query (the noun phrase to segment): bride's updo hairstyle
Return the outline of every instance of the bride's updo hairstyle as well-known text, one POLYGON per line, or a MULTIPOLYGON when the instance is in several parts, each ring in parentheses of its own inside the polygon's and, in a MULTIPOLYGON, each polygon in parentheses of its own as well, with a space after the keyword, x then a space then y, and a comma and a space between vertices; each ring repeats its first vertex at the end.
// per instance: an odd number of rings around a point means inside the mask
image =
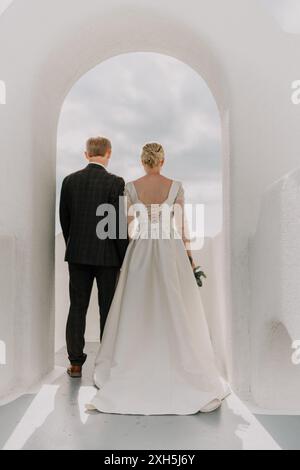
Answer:
POLYGON ((148 143, 143 147, 142 156, 142 163, 146 166, 150 168, 155 168, 159 166, 164 160, 165 154, 163 147, 160 144, 156 143, 148 143))

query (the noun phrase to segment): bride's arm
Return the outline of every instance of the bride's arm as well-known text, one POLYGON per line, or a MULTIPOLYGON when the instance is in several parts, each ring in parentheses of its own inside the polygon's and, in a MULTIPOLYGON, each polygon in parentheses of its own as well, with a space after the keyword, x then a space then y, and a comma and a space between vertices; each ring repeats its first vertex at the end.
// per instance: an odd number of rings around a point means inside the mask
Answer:
POLYGON ((190 237, 188 223, 186 216, 185 209, 185 193, 182 184, 178 194, 175 203, 175 224, 180 235, 186 248, 187 254, 191 263, 193 270, 196 267, 193 258, 192 252, 190 249, 190 237))

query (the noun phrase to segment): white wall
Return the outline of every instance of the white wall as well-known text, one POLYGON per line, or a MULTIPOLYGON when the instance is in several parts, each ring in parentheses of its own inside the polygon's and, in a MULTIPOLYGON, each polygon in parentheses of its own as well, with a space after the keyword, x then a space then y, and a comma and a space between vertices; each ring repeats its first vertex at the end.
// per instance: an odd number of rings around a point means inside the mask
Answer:
POLYGON ((300 169, 287 175, 269 187, 263 197, 258 226, 256 232, 251 241, 251 261, 252 311, 250 323, 251 330, 251 358, 252 390, 253 398, 259 406, 265 408, 290 411, 299 410, 300 404, 300 365, 293 364, 292 359, 293 350, 292 343, 300 340, 300 179, 300 169))
POLYGON ((14 0, 0 0, 0 15, 5 11, 12 2, 14 0))
MULTIPOLYGON (((285 35, 256 0, 163 0, 90 0, 86 2, 79 0, 15 0, 0 18, 0 78, 7 82, 7 104, 0 107, 1 132, 0 189, 1 210, 0 217, 0 234, 5 232, 12 243, 16 240, 16 263, 0 267, 2 274, 16 266, 16 283, 10 309, 14 312, 12 329, 6 325, 0 334, 16 345, 9 360, 19 366, 11 373, 16 386, 22 388, 48 371, 53 364, 54 218, 56 132, 58 115, 65 96, 75 81, 91 67, 115 54, 134 51, 150 51, 168 54, 188 63, 206 79, 218 102, 225 132, 228 124, 229 134, 224 133, 225 214, 225 233, 231 236, 225 239, 226 319, 229 323, 231 343, 231 380, 239 393, 248 393, 250 386, 250 351, 249 324, 250 302, 248 240, 257 221, 261 197, 266 187, 298 164, 300 135, 298 131, 300 108, 292 105, 289 98, 291 81, 298 77, 299 36, 285 35), (31 372, 23 376, 22 372, 29 363, 31 372), (17 138, 18 148, 11 144, 17 138)), ((7 391, 7 381, 0 381, 0 395, 7 391)))
POLYGON ((8 391, 12 391, 14 384, 15 363, 14 362, 14 351, 16 346, 15 339, 15 333, 18 326, 16 320, 16 315, 14 302, 16 291, 16 264, 15 241, 12 237, 2 234, 0 237, 0 257, 2 270, 0 269, 0 332, 1 350, 4 357, 0 357, 0 375, 1 383, 5 384, 8 391))

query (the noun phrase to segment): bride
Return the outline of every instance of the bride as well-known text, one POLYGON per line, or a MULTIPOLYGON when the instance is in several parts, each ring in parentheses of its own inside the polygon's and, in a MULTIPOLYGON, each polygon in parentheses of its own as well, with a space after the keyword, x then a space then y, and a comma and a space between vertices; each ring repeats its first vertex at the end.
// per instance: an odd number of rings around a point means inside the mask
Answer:
POLYGON ((125 192, 128 205, 130 242, 121 272, 118 285, 108 318, 96 364, 94 378, 98 391, 88 408, 108 413, 146 415, 186 415, 213 411, 220 407, 222 401, 229 393, 220 376, 217 369, 199 289, 193 271, 194 264, 185 237, 179 237, 179 227, 184 217, 176 217, 175 206, 184 209, 184 190, 180 182, 173 181, 161 175, 165 157, 163 147, 158 144, 148 144, 143 148, 142 162, 146 175, 139 180, 127 184, 125 192), (165 223, 164 208, 168 208, 172 223, 165 223))

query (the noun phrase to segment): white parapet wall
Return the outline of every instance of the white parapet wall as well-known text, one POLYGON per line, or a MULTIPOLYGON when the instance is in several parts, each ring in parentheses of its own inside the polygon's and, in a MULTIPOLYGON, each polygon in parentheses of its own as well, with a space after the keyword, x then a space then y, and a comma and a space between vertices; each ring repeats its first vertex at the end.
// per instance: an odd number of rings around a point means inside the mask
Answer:
POLYGON ((16 386, 15 369, 16 364, 15 345, 15 335, 16 329, 20 328, 21 324, 16 324, 15 311, 15 303, 17 292, 16 263, 16 246, 15 239, 6 234, 0 233, 0 313, 0 376, 2 384, 2 389, 4 394, 10 394, 16 386))
POLYGON ((292 347, 295 342, 300 340, 300 168, 272 184, 266 192, 263 197, 258 226, 250 245, 252 297, 252 308, 250 320, 251 355, 251 389, 253 398, 260 407, 275 410, 300 411, 300 365, 293 363, 292 359, 294 351, 292 347))

